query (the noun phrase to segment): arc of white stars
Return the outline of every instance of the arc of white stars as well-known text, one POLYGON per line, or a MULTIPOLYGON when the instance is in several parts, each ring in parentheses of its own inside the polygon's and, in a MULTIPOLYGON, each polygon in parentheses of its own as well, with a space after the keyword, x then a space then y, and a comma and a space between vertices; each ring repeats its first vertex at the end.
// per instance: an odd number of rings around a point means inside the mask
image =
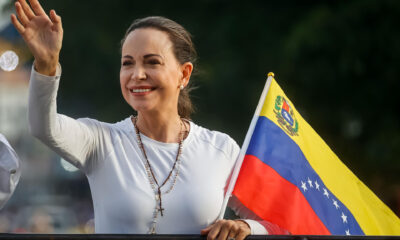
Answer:
POLYGON ((337 201, 333 199, 333 204, 337 210, 339 208, 341 207, 339 206, 337 201))
POLYGON ((349 229, 348 229, 345 231, 346 235, 351 235, 349 229))
POLYGON ((309 177, 307 181, 309 183, 309 187, 313 188, 313 185, 311 180, 310 179, 309 177))
POLYGON ((323 188, 324 193, 322 194, 324 195, 328 198, 329 198, 329 194, 326 188, 323 188))
POLYGON ((317 181, 313 182, 315 183, 315 186, 318 191, 321 189, 319 188, 320 186, 317 181))
POLYGON ((301 187, 305 193, 306 189, 307 191, 307 187, 305 182, 301 181, 301 187))
POLYGON ((347 217, 342 211, 341 219, 342 217, 343 223, 347 223, 347 217))

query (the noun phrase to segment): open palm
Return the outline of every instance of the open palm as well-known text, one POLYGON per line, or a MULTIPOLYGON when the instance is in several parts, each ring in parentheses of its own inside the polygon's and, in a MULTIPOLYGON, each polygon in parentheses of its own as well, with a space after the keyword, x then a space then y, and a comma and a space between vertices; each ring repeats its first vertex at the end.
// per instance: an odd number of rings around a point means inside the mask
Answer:
POLYGON ((13 13, 11 16, 12 23, 16 28, 23 38, 34 57, 36 61, 35 66, 40 71, 47 73, 47 71, 55 70, 58 60, 62 44, 63 32, 61 21, 61 18, 56 14, 54 10, 50 10, 50 17, 45 13, 38 0, 29 0, 30 7, 25 0, 18 0, 15 4, 18 19, 13 13))

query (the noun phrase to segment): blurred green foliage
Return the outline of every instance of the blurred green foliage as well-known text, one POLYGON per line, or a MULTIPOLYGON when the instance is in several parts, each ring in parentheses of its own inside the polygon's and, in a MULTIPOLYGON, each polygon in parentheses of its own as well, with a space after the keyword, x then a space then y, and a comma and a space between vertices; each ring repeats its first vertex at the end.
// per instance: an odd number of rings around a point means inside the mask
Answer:
POLYGON ((240 144, 243 140, 269 71, 273 71, 280 85, 302 114, 347 166, 351 169, 400 216, 400 209, 400 127, 400 102, 398 98, 400 87, 400 32, 398 26, 400 22, 400 1, 392 0, 306 1, 215 1, 208 0, 190 1, 135 1, 129 0, 111 1, 107 0, 87 1, 48 1, 41 1, 47 11, 53 8, 62 16, 65 36, 61 58, 63 74, 59 96, 59 111, 75 117, 91 117, 106 121, 119 121, 134 112, 123 100, 119 87, 120 41, 129 25, 134 19, 151 15, 162 15, 181 23, 193 34, 199 55, 199 74, 191 80, 197 88, 193 93, 193 100, 198 109, 193 116, 194 121, 203 126, 230 134, 240 144))

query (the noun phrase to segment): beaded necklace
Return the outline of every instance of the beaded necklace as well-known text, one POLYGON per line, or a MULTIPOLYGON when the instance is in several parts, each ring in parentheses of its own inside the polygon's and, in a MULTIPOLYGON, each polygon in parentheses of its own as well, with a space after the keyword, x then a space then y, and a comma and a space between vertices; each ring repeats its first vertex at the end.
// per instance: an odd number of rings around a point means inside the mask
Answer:
POLYGON ((172 190, 176 183, 177 178, 179 174, 180 157, 182 150, 182 145, 185 133, 187 132, 185 127, 185 131, 182 131, 183 122, 182 118, 180 123, 181 125, 180 136, 178 150, 174 164, 166 179, 165 179, 161 185, 158 182, 155 176, 147 156, 143 143, 141 139, 139 127, 138 129, 137 124, 137 117, 133 117, 133 124, 135 128, 138 142, 139 146, 142 151, 145 160, 144 163, 149 182, 154 192, 155 196, 156 205, 154 210, 152 224, 149 230, 149 234, 156 234, 156 226, 158 214, 160 212, 162 218, 165 210, 162 206, 162 194, 161 189, 168 181, 171 177, 174 170, 175 170, 175 174, 171 185, 169 189, 163 193, 164 195, 169 193, 172 190))

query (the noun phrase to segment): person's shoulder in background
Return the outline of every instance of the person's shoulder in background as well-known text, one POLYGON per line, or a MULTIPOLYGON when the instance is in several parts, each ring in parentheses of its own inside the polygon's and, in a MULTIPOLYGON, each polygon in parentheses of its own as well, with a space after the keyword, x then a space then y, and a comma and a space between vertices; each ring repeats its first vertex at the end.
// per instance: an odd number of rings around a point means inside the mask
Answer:
POLYGON ((20 161, 16 153, 7 140, 1 133, 0 135, 0 208, 2 208, 11 196, 14 191, 17 184, 19 180, 21 172, 20 161))

